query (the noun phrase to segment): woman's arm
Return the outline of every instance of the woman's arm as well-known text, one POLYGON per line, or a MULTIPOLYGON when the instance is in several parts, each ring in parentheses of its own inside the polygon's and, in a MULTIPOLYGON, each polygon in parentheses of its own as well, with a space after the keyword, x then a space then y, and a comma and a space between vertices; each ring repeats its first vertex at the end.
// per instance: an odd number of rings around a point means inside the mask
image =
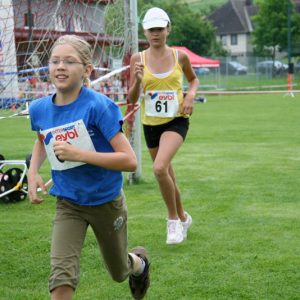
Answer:
POLYGON ((140 95, 141 83, 142 79, 144 75, 144 66, 140 61, 140 53, 136 53, 132 55, 130 62, 130 82, 128 94, 128 98, 129 102, 134 103, 138 101, 140 95))
POLYGON ((182 67, 185 76, 188 82, 189 86, 188 90, 184 98, 184 100, 181 113, 189 115, 191 115, 193 111, 194 99, 196 95, 199 84, 199 81, 192 67, 190 60, 188 56, 185 52, 182 51, 178 51, 179 55, 179 61, 182 67))

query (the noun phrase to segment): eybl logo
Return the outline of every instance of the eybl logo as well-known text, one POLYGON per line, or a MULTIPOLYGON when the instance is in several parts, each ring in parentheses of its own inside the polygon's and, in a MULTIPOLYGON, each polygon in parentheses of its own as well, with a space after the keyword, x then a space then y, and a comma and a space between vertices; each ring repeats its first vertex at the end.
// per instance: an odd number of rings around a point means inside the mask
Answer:
POLYGON ((58 141, 67 141, 69 139, 73 139, 78 137, 78 133, 76 129, 77 128, 71 128, 71 130, 66 130, 66 131, 55 136, 55 140, 58 141))
POLYGON ((44 142, 45 145, 47 145, 51 142, 50 141, 53 137, 52 132, 48 132, 46 136, 45 136, 42 134, 39 135, 40 139, 44 142))
POLYGON ((173 91, 169 92, 170 91, 161 91, 157 92, 149 92, 148 95, 150 96, 151 100, 156 100, 156 99, 160 101, 171 100, 175 100, 175 96, 173 91))
POLYGON ((174 100, 174 94, 172 93, 167 93, 159 95, 159 99, 160 101, 169 100, 174 100))
POLYGON ((53 137, 56 141, 67 141, 70 139, 74 139, 79 137, 78 133, 74 125, 71 126, 63 128, 58 128, 47 133, 46 136, 42 134, 39 135, 41 140, 43 141, 45 145, 48 145, 53 137))
POLYGON ((153 92, 155 93, 149 93, 149 95, 151 98, 151 100, 153 100, 158 96, 158 92, 153 92))

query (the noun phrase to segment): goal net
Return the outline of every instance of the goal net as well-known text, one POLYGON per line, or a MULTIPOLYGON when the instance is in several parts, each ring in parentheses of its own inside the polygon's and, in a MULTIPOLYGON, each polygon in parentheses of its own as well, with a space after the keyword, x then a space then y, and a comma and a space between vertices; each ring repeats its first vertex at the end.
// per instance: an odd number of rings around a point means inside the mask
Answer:
MULTIPOLYGON (((51 46, 59 36, 67 34, 75 34, 84 38, 92 46, 94 70, 91 77, 92 83, 92 88, 107 95, 116 102, 126 102, 129 79, 129 64, 130 56, 134 49, 132 34, 137 30, 133 26, 137 21, 132 14, 132 0, 60 0, 56 1, 48 0, 0 0, 0 117, 24 110, 31 100, 53 93, 54 88, 49 79, 48 66, 51 46)), ((130 117, 125 120, 129 139, 133 139, 135 118, 130 117)), ((124 105, 123 111, 129 113, 124 105)))
MULTIPOLYGON (((1 0, 0 11, 0 51, 1 97, 17 97, 21 95, 27 98, 34 98, 48 93, 51 86, 48 76, 48 61, 52 44, 60 35, 69 34, 76 34, 83 37, 92 45, 95 69, 92 79, 95 79, 107 72, 121 68, 130 50, 129 38, 125 36, 130 32, 125 30, 126 24, 124 1, 113 1, 113 5, 108 3, 111 1, 92 1, 66 0, 62 1, 42 0, 1 0)), ((126 86, 126 74, 117 74, 113 77, 94 86, 94 88, 109 93, 113 90, 113 79, 117 78, 123 81, 121 86, 126 86)))

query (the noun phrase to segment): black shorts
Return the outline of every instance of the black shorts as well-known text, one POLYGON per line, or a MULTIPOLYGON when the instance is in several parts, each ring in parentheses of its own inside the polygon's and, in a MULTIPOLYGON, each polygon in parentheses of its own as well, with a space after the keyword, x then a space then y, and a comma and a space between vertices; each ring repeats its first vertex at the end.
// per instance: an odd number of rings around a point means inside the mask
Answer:
POLYGON ((160 125, 153 126, 151 125, 143 125, 145 139, 148 148, 155 148, 159 146, 159 144, 160 138, 163 133, 167 131, 172 131, 177 133, 182 136, 183 140, 184 140, 187 134, 189 127, 189 118, 179 117, 178 117, 167 123, 160 125))

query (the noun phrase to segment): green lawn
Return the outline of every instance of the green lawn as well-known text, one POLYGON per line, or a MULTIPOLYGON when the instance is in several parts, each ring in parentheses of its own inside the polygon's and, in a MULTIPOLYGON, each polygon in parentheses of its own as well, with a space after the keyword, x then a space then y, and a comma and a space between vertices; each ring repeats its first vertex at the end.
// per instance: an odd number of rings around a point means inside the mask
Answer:
MULTIPOLYGON (((142 245, 146 246, 151 256, 151 287, 146 298, 156 300, 247 299, 300 299, 300 198, 299 194, 300 146, 300 124, 299 119, 300 95, 296 94, 294 98, 283 95, 209 96, 206 104, 196 103, 189 134, 184 145, 173 161, 185 208, 194 217, 187 241, 178 246, 166 246, 165 241, 166 211, 153 175, 151 162, 143 141, 142 145, 143 163, 143 179, 138 185, 124 185, 129 211, 129 246, 142 245)), ((26 201, 16 204, 0 204, 0 300, 37 300, 50 299, 47 291, 51 229, 55 200, 47 196, 44 203, 38 206, 31 205, 26 201)), ((81 267, 81 280, 74 298, 78 300, 103 299, 108 300, 131 299, 127 282, 119 284, 113 282, 104 268, 93 233, 89 231, 82 254, 81 267)), ((0 152, 8 159, 23 159, 31 150, 35 135, 30 131, 29 120, 25 118, 0 119, 0 152)), ((49 165, 45 164, 42 171, 45 180, 49 179, 49 165)))

